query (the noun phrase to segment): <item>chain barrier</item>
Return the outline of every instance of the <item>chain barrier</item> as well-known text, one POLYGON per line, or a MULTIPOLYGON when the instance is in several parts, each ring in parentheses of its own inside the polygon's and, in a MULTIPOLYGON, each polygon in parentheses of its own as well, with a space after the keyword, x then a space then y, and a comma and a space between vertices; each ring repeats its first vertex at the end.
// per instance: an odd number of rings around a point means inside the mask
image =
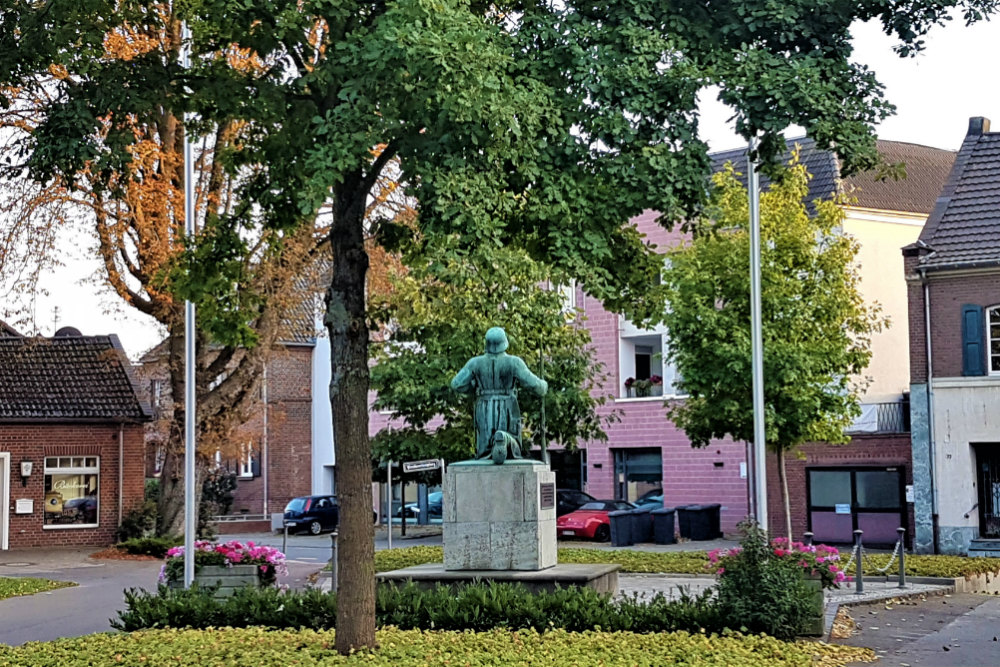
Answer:
POLYGON ((857 554, 857 545, 851 549, 851 556, 848 562, 841 569, 845 574, 849 572, 852 564, 854 563, 855 558, 857 554))
POLYGON ((864 560, 863 562, 880 574, 886 575, 890 567, 892 566, 899 554, 902 544, 901 540, 897 540, 896 544, 887 565, 883 568, 878 568, 872 561, 867 554, 866 550, 862 546, 862 556, 864 560))

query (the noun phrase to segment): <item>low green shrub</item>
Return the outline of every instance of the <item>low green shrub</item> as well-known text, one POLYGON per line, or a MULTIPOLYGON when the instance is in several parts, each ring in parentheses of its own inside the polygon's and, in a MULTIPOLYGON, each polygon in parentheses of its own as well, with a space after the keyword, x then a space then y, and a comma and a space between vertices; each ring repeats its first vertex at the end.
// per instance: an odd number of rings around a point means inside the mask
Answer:
POLYGON ((814 617, 813 594, 804 581, 803 569, 798 563, 775 554, 766 533, 753 522, 749 521, 741 525, 744 535, 739 549, 732 550, 717 562, 719 574, 716 590, 718 610, 734 627, 756 633, 761 632, 782 639, 792 639, 804 629, 806 622, 814 617))
MULTIPOLYGON (((576 631, 598 629, 647 633, 680 630, 722 630, 725 625, 708 594, 671 600, 659 595, 650 599, 630 598, 613 599, 589 589, 569 588, 533 594, 520 584, 480 583, 423 589, 410 582, 405 585, 386 584, 378 586, 376 594, 376 622, 379 627, 393 626, 408 629, 427 629, 483 631, 497 627, 544 630, 558 628, 576 631)), ((249 627, 330 629, 336 625, 336 596, 314 590, 281 593, 274 589, 245 588, 224 599, 213 598, 211 588, 171 589, 161 586, 156 593, 133 589, 126 592, 126 608, 112 624, 115 629, 126 631, 167 627, 249 627)))
MULTIPOLYGON (((622 549, 611 550, 601 549, 568 547, 558 549, 558 560, 562 563, 580 563, 584 564, 605 563, 616 563, 622 565, 621 573, 653 573, 706 574, 709 562, 707 554, 703 551, 665 552, 646 552, 622 549)), ((378 551, 375 558, 376 571, 383 572, 433 562, 443 562, 443 547, 420 546, 378 551)))
POLYGON ((157 502, 153 500, 145 500, 142 504, 126 512, 115 532, 115 540, 120 543, 140 538, 147 538, 155 532, 158 514, 157 502))
POLYGON ((337 597, 314 589, 284 593, 273 587, 258 588, 248 587, 236 591, 230 596, 221 599, 213 597, 213 587, 200 587, 196 583, 189 589, 174 589, 161 585, 155 593, 139 589, 125 590, 126 610, 118 612, 118 618, 111 621, 113 629, 129 632, 146 629, 173 627, 177 628, 246 627, 331 629, 335 626, 337 597))
MULTIPOLYGON (((961 556, 939 555, 916 555, 906 554, 904 562, 907 576, 916 576, 954 578, 963 578, 986 573, 1000 573, 1000 560, 993 558, 973 558, 961 556)), ((877 570, 886 566, 890 558, 889 554, 867 555, 864 570, 865 574, 870 575, 883 574, 877 570)), ((892 576, 898 573, 898 561, 887 571, 892 576)), ((854 565, 848 574, 854 575, 854 565)))
POLYGON ((164 558, 168 550, 172 548, 183 544, 183 537, 167 536, 161 537, 136 537, 119 542, 115 547, 132 555, 143 555, 152 556, 158 558, 164 558))
POLYGON ((335 652, 333 631, 271 631, 256 629, 156 630, 126 634, 101 634, 14 647, 0 646, 0 665, 7 667, 90 667, 94 665, 195 665, 202 667, 288 667, 292 658, 296 667, 420 667, 428 665, 461 665, 471 667, 509 667, 531 665, 630 667, 637 665, 699 665, 709 667, 744 667, 751 664, 777 667, 840 666, 851 662, 876 660, 872 650, 815 643, 789 643, 765 636, 730 633, 715 635, 682 632, 655 634, 593 632, 575 633, 559 630, 542 633, 532 630, 510 631, 501 629, 480 633, 387 629, 377 632, 378 649, 341 656, 335 652))
POLYGON ((76 586, 74 582, 60 581, 29 577, 0 577, 0 600, 13 597, 31 595, 41 592, 67 587, 76 586))

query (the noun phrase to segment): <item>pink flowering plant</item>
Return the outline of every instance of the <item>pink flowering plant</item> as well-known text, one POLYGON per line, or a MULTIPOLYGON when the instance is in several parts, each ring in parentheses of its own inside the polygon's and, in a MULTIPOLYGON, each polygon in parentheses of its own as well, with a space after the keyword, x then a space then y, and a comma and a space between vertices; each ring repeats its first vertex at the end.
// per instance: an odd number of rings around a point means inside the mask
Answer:
MULTIPOLYGON (((807 545, 801 542, 790 542, 788 538, 781 537, 770 540, 770 556, 777 560, 793 563, 808 577, 819 579, 824 589, 839 588, 839 584, 849 579, 841 567, 839 551, 833 547, 825 545, 807 545)), ((731 564, 741 551, 743 547, 735 547, 730 549, 716 549, 708 553, 709 563, 706 567, 721 575, 725 572, 727 565, 731 564)))
MULTIPOLYGON (((280 550, 264 545, 258 545, 251 541, 244 543, 237 541, 219 543, 204 540, 195 542, 195 568, 205 565, 211 565, 231 567, 235 565, 256 565, 259 579, 263 585, 275 585, 277 575, 287 575, 285 556, 280 550)), ((184 546, 177 546, 167 551, 165 560, 158 579, 163 583, 183 581, 184 553, 184 546)))

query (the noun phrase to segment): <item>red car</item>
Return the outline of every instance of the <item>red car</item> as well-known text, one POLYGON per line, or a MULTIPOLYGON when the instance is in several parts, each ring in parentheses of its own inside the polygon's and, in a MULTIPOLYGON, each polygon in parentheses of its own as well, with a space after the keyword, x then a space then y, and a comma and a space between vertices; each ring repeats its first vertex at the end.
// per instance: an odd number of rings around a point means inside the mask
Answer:
POLYGON ((576 537, 592 539, 603 542, 610 540, 611 535, 610 526, 609 511, 634 509, 636 506, 631 502, 615 500, 597 500, 583 505, 576 510, 557 518, 557 535, 561 537, 576 537))

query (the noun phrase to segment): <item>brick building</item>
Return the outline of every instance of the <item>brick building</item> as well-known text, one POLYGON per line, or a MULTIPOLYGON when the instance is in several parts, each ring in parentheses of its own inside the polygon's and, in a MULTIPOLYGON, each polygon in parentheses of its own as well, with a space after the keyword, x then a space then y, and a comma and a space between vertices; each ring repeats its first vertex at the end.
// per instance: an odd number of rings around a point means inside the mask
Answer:
POLYGON ((53 338, 23 337, 6 325, 0 326, 0 549, 68 545, 104 546, 113 542, 114 534, 125 512, 142 502, 144 483, 143 423, 151 417, 148 407, 138 398, 129 363, 116 336, 82 336, 74 329, 62 328, 53 338))
MULTIPOLYGON (((322 405, 327 392, 313 391, 324 362, 329 375, 329 346, 318 345, 312 301, 304 299, 287 317, 281 343, 277 344, 260 370, 260 393, 248 419, 231 432, 227 446, 216 454, 217 469, 237 474, 237 485, 229 514, 220 517, 217 526, 221 532, 271 529, 271 514, 282 512, 290 498, 317 493, 331 493, 333 486, 333 450, 328 401, 322 405)), ((146 476, 159 476, 163 450, 172 424, 173 410, 165 343, 161 343, 142 356, 136 370, 143 395, 148 396, 155 418, 147 427, 146 435, 148 458, 146 476)))
MULTIPOLYGON (((907 300, 898 248, 915 241, 955 158, 954 152, 898 142, 879 141, 879 149, 891 162, 906 161, 907 180, 881 182, 866 174, 842 178, 834 154, 816 149, 811 141, 798 138, 802 161, 812 176, 808 201, 846 191, 857 200, 845 209, 844 231, 860 241, 861 289, 867 303, 879 302, 893 325, 873 338, 873 358, 866 374, 873 377, 862 404, 863 414, 852 430, 858 435, 848 446, 813 445, 806 448, 806 461, 788 458, 795 532, 811 529, 828 542, 849 542, 853 529, 860 526, 879 542, 906 522, 905 486, 912 479, 906 445, 908 429, 907 300)), ((662 488, 664 504, 721 503, 723 532, 732 533, 748 512, 746 444, 720 440, 703 449, 693 449, 683 432, 665 418, 664 398, 680 398, 674 388, 677 372, 661 359, 670 342, 664 328, 640 329, 618 314, 608 312, 595 300, 577 289, 574 305, 582 311, 598 358, 604 363, 610 380, 600 391, 613 397, 601 410, 605 414, 617 412, 621 420, 607 427, 608 442, 582 443, 579 453, 553 456, 560 486, 577 485, 597 497, 633 500, 662 488), (640 397, 625 384, 628 378, 643 379, 659 375, 663 384, 640 397)), ((668 233, 656 223, 656 212, 649 211, 631 221, 650 243, 667 248, 683 240, 679 233, 668 233)), ((784 525, 778 494, 773 454, 768 465, 772 530, 784 525)), ((745 171, 745 152, 732 151, 712 156, 718 168, 728 160, 745 171)))
POLYGON ((982 555, 1000 545, 1000 377, 1000 133, 990 132, 989 119, 978 117, 970 119, 967 134, 933 212, 916 243, 903 249, 909 295, 910 377, 916 551, 982 555))

